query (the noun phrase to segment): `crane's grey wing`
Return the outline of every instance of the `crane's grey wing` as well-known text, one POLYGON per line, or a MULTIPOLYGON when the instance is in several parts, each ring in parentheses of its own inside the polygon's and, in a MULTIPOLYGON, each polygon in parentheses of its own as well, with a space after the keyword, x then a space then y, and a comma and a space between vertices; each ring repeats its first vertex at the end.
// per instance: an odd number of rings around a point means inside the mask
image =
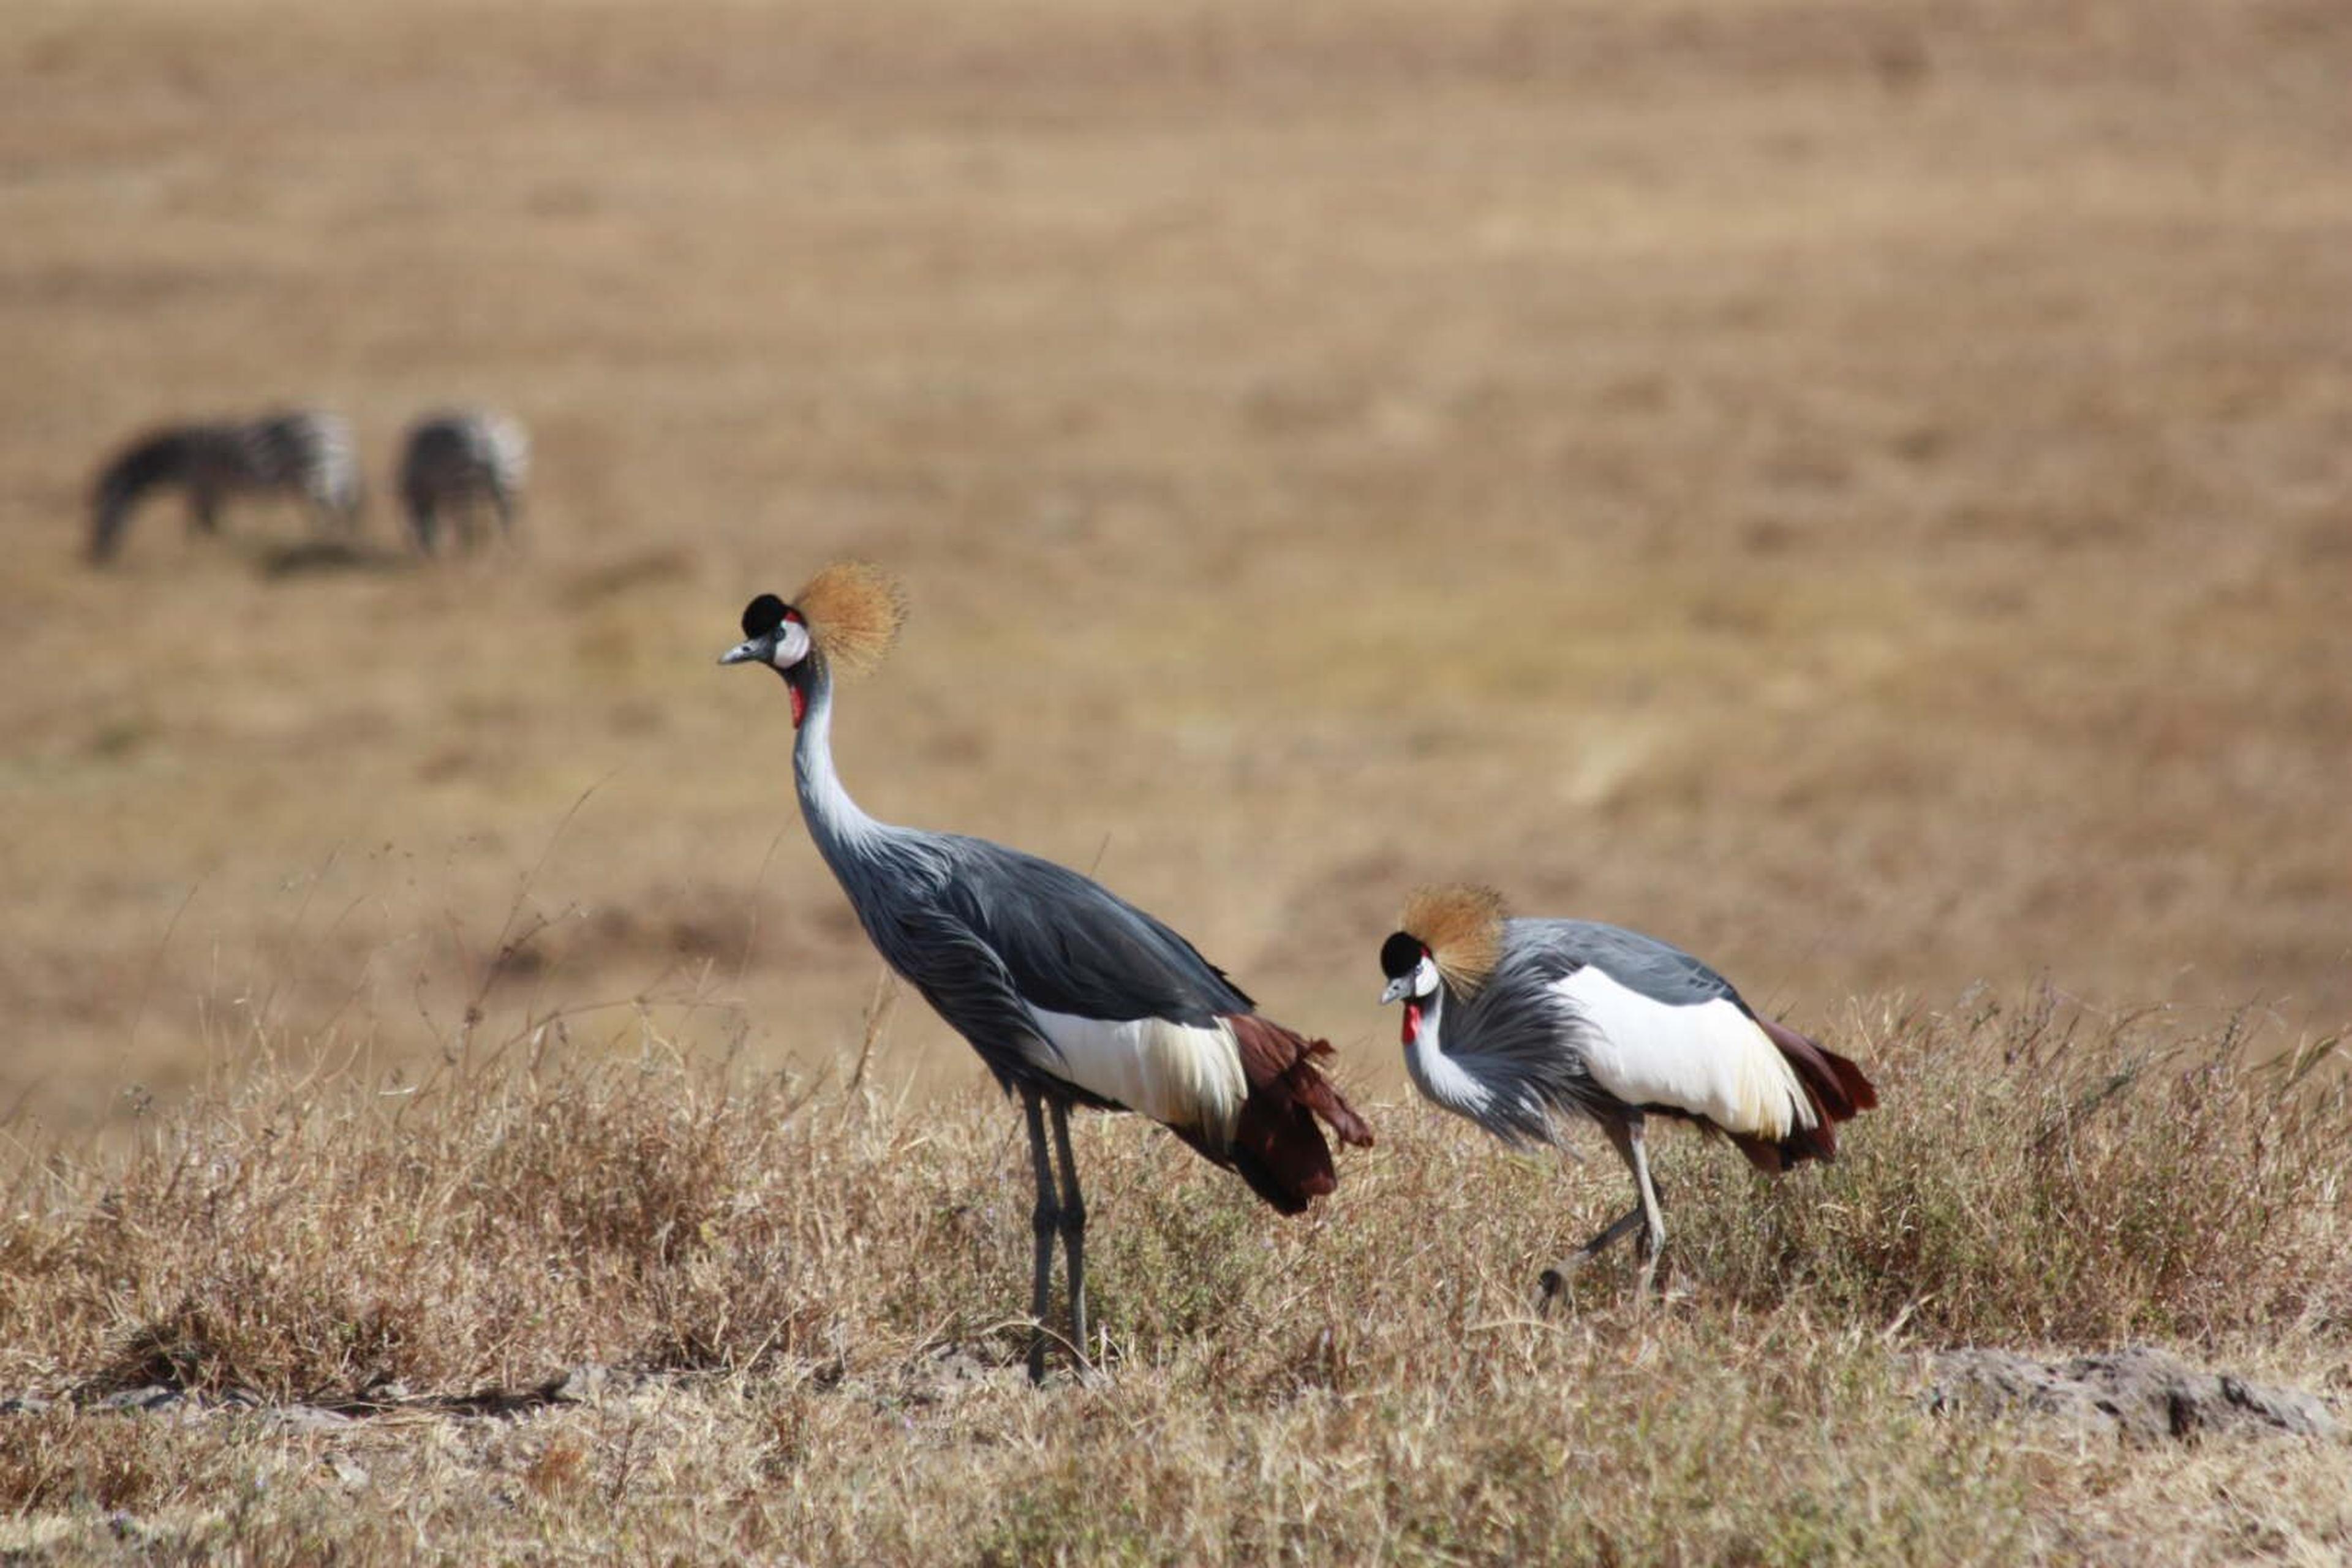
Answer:
POLYGON ((954 837, 942 845, 951 868, 940 892, 946 907, 993 952, 1020 998, 1039 1008, 1091 1019, 1123 1020, 1155 1017, 1203 1026, 1219 1015, 1255 1011, 1252 1000, 1178 932, 1081 875, 1059 865, 982 840, 954 837))
POLYGON ((1613 925, 1586 921, 1523 919, 1511 921, 1506 940, 1507 962, 1517 961, 1554 981, 1590 964, 1629 990, 1669 1006, 1695 1006, 1724 999, 1752 1017, 1752 1010, 1727 980, 1696 957, 1663 941, 1613 925))
POLYGON ((986 940, 950 910, 919 904, 891 910, 867 928, 887 960, 982 1058, 999 1081, 1008 1089, 1026 1082, 1074 1092, 1083 1103, 1124 1109, 1119 1103, 1087 1090, 1051 1066, 1061 1058, 1055 1045, 1040 1031, 1010 972, 986 940))

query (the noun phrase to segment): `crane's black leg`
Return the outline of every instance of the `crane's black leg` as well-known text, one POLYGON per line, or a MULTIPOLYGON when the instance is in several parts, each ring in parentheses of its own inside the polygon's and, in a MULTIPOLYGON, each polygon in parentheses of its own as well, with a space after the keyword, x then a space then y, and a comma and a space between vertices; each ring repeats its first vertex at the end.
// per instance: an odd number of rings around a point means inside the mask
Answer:
MULTIPOLYGON (((1656 1185, 1648 1180, 1646 1161, 1640 1141, 1640 1123, 1604 1122, 1602 1128, 1637 1181, 1637 1205, 1576 1249, 1570 1258, 1543 1271, 1538 1281, 1542 1300, 1548 1302, 1563 1293, 1571 1276, 1617 1240, 1653 1219, 1658 1201, 1656 1185)), ((1651 1260, 1643 1272, 1645 1289, 1654 1262, 1655 1247, 1663 1242, 1663 1222, 1655 1224, 1654 1241, 1645 1237, 1644 1253, 1651 1260)))
POLYGON ((1059 1220, 1054 1173, 1047 1146, 1042 1100, 1037 1090, 1024 1088, 1022 1091, 1037 1186, 1037 1199, 1033 1214, 1034 1264, 1033 1296, 1033 1332, 1028 1353, 1028 1371, 1033 1384, 1044 1382, 1046 1350, 1046 1315, 1049 1305, 1054 1240, 1059 1220))
POLYGON ((1645 1216, 1638 1205, 1575 1250, 1568 1258, 1544 1270, 1538 1280, 1542 1300, 1549 1301, 1564 1293, 1571 1276, 1610 1246, 1640 1225, 1645 1216))
POLYGON ((1623 1135, 1628 1159, 1636 1180, 1645 1227, 1641 1245, 1640 1290, 1645 1296, 1654 1293, 1656 1269, 1665 1239, 1665 1230, 1656 1193, 1647 1164, 1643 1121, 1637 1118, 1628 1123, 1623 1135))
POLYGON ((1089 1338, 1084 1263, 1084 1237, 1087 1216, 1069 1136, 1067 1105, 1057 1100, 1053 1106, 1053 1126, 1056 1155, 1061 1167, 1062 1184, 1058 1227, 1065 1247, 1074 1352, 1084 1364, 1089 1338))

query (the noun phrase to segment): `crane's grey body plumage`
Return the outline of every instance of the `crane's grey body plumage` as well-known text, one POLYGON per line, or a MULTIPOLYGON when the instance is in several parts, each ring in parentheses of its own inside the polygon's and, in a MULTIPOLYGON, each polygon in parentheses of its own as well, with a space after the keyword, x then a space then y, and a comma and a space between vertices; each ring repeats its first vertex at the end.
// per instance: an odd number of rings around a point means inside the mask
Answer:
POLYGON ((1517 918, 1506 922, 1506 948, 1524 953, 1522 962, 1549 973, 1556 980, 1585 965, 1596 966, 1630 989, 1667 1005, 1695 1005, 1718 999, 1730 1001, 1744 1012, 1751 1011, 1727 980, 1696 957, 1661 940, 1612 924, 1571 919, 1517 918))

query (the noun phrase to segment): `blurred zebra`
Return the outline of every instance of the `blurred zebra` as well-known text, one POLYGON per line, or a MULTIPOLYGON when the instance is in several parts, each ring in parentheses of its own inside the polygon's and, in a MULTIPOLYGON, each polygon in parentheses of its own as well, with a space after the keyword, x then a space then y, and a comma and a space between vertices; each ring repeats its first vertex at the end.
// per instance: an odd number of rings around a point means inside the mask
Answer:
POLYGON ((173 489, 185 494, 190 531, 217 532, 222 503, 238 496, 285 496, 304 504, 319 529, 348 533, 356 529, 361 500, 360 469, 349 423, 335 414, 313 409, 277 411, 251 420, 196 423, 154 429, 135 439, 107 463, 93 487, 89 559, 98 563, 113 558, 135 510, 153 491, 173 489))
POLYGON ((399 481, 414 539, 425 554, 434 553, 445 517, 453 523, 459 546, 469 551, 477 545, 478 512, 485 504, 495 512, 501 535, 510 534, 530 467, 530 440, 520 423, 493 410, 445 410, 422 416, 409 428, 400 466, 399 481))

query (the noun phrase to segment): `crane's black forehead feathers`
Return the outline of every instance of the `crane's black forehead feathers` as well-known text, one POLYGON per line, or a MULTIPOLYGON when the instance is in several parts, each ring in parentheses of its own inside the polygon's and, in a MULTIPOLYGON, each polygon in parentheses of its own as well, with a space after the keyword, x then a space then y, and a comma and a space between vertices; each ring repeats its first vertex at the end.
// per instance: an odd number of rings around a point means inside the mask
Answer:
POLYGON ((788 607, 781 598, 772 594, 761 594, 751 602, 742 614, 741 627, 746 637, 754 638, 772 634, 782 625, 787 616, 788 607))
POLYGON ((1405 931, 1397 931, 1389 936, 1383 943, 1381 952, 1381 963, 1384 974, 1392 979, 1402 978, 1412 973, 1425 954, 1425 949, 1421 942, 1405 931))

